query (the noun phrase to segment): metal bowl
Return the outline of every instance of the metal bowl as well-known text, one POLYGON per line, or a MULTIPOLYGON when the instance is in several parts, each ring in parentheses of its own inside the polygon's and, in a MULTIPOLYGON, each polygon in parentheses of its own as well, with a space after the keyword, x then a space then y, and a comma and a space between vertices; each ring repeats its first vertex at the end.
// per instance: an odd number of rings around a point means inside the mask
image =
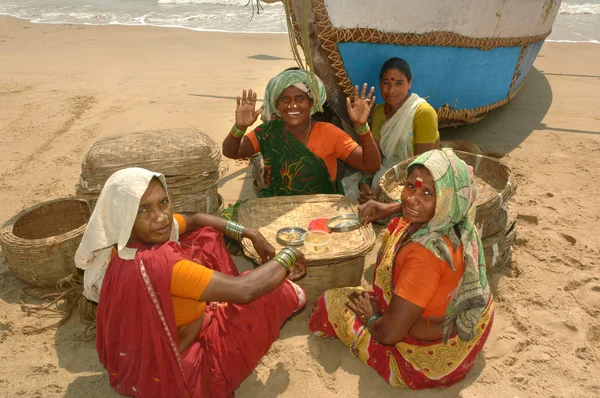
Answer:
POLYGON ((360 228, 361 226, 359 218, 357 214, 345 214, 338 216, 334 217, 328 220, 326 225, 330 231, 335 232, 346 232, 355 230, 360 228))
POLYGON ((276 235, 276 239, 279 244, 283 246, 297 246, 302 245, 306 236, 306 230, 302 228, 298 227, 285 227, 278 230, 276 235), (284 235, 287 233, 298 233, 298 239, 290 240, 284 239, 284 235))

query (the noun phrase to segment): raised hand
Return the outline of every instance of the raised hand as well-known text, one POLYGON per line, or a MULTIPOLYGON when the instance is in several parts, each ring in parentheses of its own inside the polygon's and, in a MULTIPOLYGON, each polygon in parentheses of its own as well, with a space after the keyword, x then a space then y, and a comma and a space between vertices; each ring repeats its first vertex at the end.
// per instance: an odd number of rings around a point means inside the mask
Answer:
POLYGON ((262 107, 256 110, 256 106, 257 94, 251 89, 247 90, 243 89, 242 96, 237 96, 237 105, 235 115, 235 122, 237 129, 244 130, 255 123, 258 117, 262 112, 262 107))
POLYGON ((351 121, 356 126, 363 126, 366 124, 372 108, 374 105, 376 97, 372 95, 376 89, 372 86, 367 95, 367 83, 363 83, 362 90, 360 96, 358 86, 354 86, 353 102, 348 96, 347 101, 347 111, 351 121))

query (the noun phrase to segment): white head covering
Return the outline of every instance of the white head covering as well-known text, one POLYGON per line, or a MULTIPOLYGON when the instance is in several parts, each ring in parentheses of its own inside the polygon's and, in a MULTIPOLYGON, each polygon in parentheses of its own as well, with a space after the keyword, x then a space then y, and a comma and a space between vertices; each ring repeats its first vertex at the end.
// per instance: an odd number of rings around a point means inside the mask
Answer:
MULTIPOLYGON (((165 177, 161 174, 141 168, 128 168, 115 172, 106 182, 86 228, 81 242, 75 255, 75 265, 84 270, 84 295, 92 301, 99 302, 101 286, 109 261, 110 263, 113 246, 117 244, 118 256, 125 260, 135 259, 136 249, 126 248, 136 219, 141 198, 147 189, 152 179, 158 178, 167 192, 165 177)), ((178 225, 173 219, 173 226, 171 230, 170 240, 177 241, 179 236, 178 225)))

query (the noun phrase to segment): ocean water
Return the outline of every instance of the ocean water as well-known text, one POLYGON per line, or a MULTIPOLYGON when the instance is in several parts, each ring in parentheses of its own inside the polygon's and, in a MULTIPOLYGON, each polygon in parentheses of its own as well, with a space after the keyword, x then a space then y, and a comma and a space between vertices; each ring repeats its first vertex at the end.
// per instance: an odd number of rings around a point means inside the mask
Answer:
MULTIPOLYGON (((202 31, 216 31, 254 33, 285 33, 287 29, 282 3, 266 4, 261 2, 261 8, 257 7, 256 0, 0 0, 0 15, 7 15, 30 20, 35 23, 61 23, 103 25, 117 24, 122 25, 146 25, 184 28, 202 31)), ((551 34, 547 40, 554 41, 593 42, 600 43, 600 0, 567 0, 562 3, 551 34)))

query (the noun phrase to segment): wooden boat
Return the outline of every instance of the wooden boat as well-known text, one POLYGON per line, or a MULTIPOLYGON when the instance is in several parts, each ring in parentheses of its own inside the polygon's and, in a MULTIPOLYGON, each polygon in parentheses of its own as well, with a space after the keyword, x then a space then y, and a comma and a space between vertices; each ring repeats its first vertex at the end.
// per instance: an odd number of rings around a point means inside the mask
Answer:
POLYGON ((411 66, 413 76, 412 91, 425 98, 437 110, 441 126, 453 126, 478 122, 487 112, 505 104, 516 95, 551 29, 560 7, 561 0, 355 0, 283 0, 293 31, 293 39, 303 47, 307 62, 322 79, 327 87, 329 104, 342 119, 345 127, 349 127, 345 109, 345 97, 351 95, 353 86, 366 82, 376 87, 378 102, 382 101, 379 91, 379 72, 384 61, 392 57, 403 57, 411 66))

